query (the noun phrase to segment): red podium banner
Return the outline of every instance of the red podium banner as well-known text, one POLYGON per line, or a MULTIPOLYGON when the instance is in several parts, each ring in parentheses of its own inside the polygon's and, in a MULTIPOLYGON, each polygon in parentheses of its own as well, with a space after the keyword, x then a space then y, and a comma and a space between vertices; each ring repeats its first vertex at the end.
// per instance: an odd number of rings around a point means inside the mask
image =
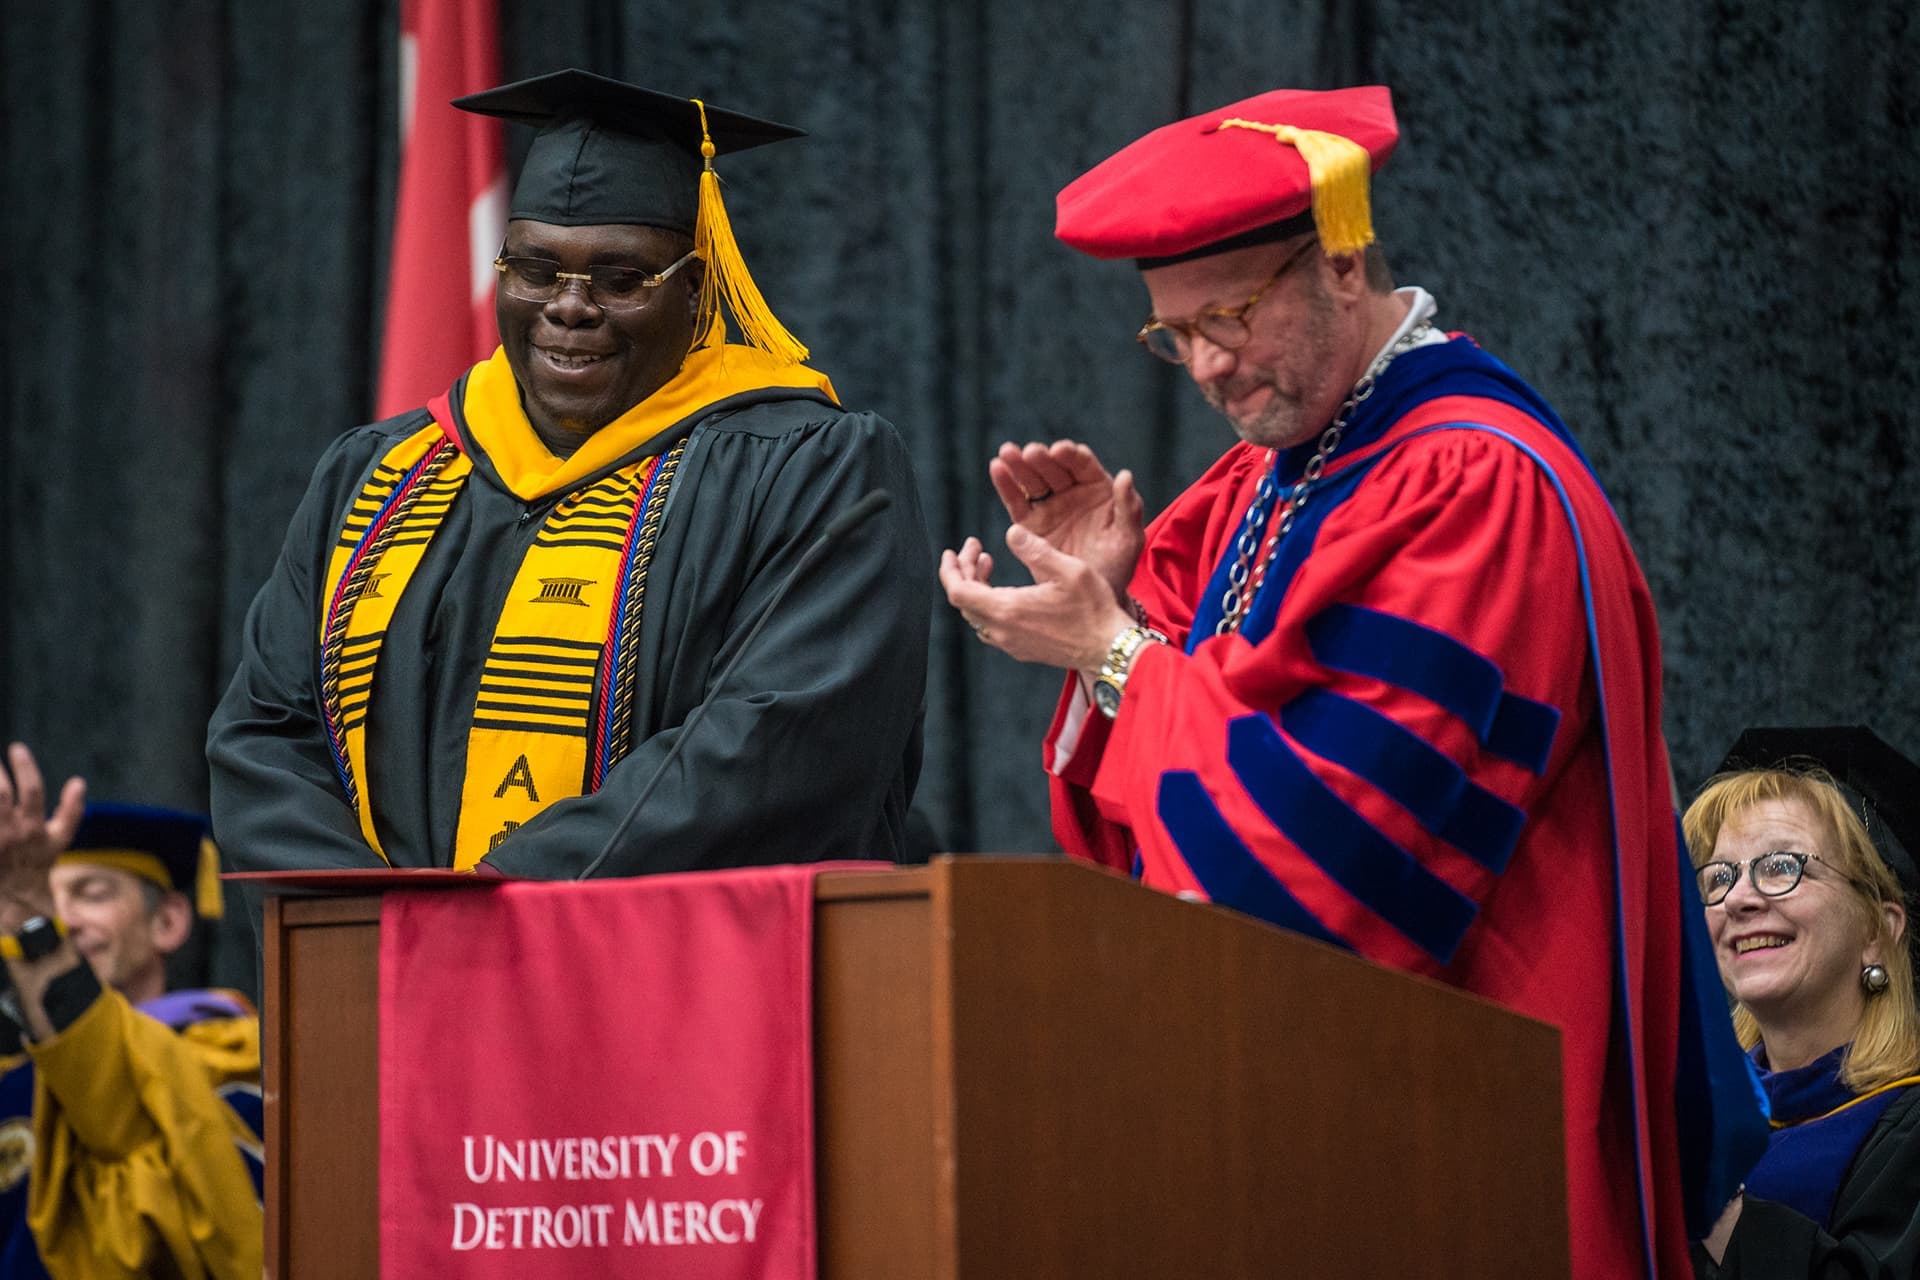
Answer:
POLYGON ((487 892, 391 891, 383 898, 380 953, 380 1148, 382 1273, 401 1276, 586 1278, 620 1274, 668 1274, 693 1280, 814 1280, 815 1264, 811 1040, 811 867, 781 867, 573 884, 506 882, 487 892))

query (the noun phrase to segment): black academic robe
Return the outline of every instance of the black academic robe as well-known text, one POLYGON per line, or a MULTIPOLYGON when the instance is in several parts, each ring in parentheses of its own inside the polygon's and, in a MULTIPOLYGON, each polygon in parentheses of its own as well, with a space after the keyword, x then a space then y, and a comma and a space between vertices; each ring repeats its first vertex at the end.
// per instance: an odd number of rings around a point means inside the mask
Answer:
MULTIPOLYGON (((599 792, 552 803, 487 856, 486 864, 511 877, 572 878, 592 862, 704 697, 715 701, 597 876, 840 858, 896 859, 920 763, 932 561, 908 457, 893 427, 875 415, 843 412, 815 393, 773 389, 735 397, 641 445, 625 462, 688 440, 665 510, 642 611, 631 752, 611 770, 599 792), (762 607, 833 516, 877 488, 893 494, 893 505, 844 536, 790 590, 723 688, 713 685, 762 607)), ((343 515, 379 458, 429 420, 423 411, 351 431, 328 449, 292 522, 278 564, 247 615, 241 664, 209 728, 214 832, 234 867, 246 870, 379 866, 335 774, 316 695, 322 590, 343 515)), ((368 716, 367 778, 382 844, 393 866, 450 866, 476 689, 501 602, 540 522, 561 494, 528 505, 507 490, 480 445, 468 443, 476 466, 399 603, 388 632, 368 716)))
POLYGON ((1861 1146, 1838 1187, 1830 1220, 1824 1227, 1783 1204, 1747 1198, 1722 1261, 1717 1267, 1696 1249, 1696 1275, 1703 1280, 1909 1280, 1920 1275, 1920 1087, 1910 1087, 1887 1109, 1861 1146))

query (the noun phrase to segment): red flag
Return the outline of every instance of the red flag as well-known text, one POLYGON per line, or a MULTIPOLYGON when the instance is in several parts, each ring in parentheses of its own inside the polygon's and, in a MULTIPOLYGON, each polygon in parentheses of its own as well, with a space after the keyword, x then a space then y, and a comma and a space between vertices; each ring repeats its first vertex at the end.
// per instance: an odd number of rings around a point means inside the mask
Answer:
POLYGON ((401 18, 401 156, 376 416, 385 417, 422 405, 431 396, 443 392, 464 368, 490 354, 499 343, 493 307, 493 261, 503 234, 508 195, 501 122, 453 109, 450 99, 497 85, 499 72, 497 0, 403 0, 401 18))

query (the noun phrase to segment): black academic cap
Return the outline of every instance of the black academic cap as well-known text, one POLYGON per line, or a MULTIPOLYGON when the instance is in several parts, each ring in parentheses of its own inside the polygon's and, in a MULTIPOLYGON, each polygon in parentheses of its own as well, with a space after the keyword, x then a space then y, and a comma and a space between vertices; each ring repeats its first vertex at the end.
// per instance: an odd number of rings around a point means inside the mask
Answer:
POLYGON ((1720 772, 1745 769, 1794 769, 1815 765, 1829 773, 1841 786, 1859 796, 1872 811, 1867 822, 1881 852, 1908 894, 1920 893, 1920 875, 1913 858, 1920 849, 1920 766, 1863 725, 1794 728, 1780 727, 1749 728, 1742 733, 1721 764, 1720 772))
POLYGON ((560 225, 641 224, 694 233, 705 139, 718 155, 803 136, 800 129, 643 88, 578 69, 566 69, 458 98, 452 104, 462 110, 536 126, 540 130, 528 152, 511 201, 509 217, 560 225))
POLYGON ((185 893, 201 917, 214 918, 221 916, 222 900, 217 853, 205 816, 149 806, 90 801, 68 849, 59 857, 62 863, 87 863, 117 867, 170 891, 185 893))

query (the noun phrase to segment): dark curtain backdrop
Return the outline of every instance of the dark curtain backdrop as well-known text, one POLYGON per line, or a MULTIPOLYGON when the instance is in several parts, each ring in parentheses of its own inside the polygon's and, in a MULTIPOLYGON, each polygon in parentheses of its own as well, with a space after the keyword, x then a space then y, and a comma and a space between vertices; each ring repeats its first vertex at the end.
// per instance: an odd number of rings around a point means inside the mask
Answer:
MULTIPOLYGON (((503 0, 507 76, 573 64, 807 126, 812 139, 728 162, 729 204, 755 275, 849 401, 891 417, 912 447, 936 546, 1004 529, 983 465, 999 440, 1075 435, 1139 474, 1151 508, 1167 501, 1231 439, 1182 378, 1133 349, 1146 298, 1130 268, 1078 258, 1051 241, 1052 194, 1088 165, 1153 125, 1273 86, 1394 85, 1404 141, 1377 187, 1377 221, 1399 277, 1436 293, 1447 326, 1468 330, 1553 398, 1583 439, 1641 553, 1664 622, 1669 734, 1682 788, 1696 784, 1747 722, 1864 721, 1920 752, 1915 430, 1916 39, 1904 0, 1797 6, 1607 0, 1450 5, 1406 0, 1140 0, 1097 6, 1037 0, 675 5, 629 0, 503 0)), ((239 627, 317 454, 370 409, 395 155, 394 2, 267 5, 228 0, 102 0, 63 6, 0 0, 6 329, 0 481, 0 735, 32 742, 52 772, 86 774, 100 795, 204 806, 203 723, 234 665, 239 627)), ((923 805, 950 848, 1049 849, 1038 747, 1056 680, 983 651, 941 606, 935 619, 923 805)))

